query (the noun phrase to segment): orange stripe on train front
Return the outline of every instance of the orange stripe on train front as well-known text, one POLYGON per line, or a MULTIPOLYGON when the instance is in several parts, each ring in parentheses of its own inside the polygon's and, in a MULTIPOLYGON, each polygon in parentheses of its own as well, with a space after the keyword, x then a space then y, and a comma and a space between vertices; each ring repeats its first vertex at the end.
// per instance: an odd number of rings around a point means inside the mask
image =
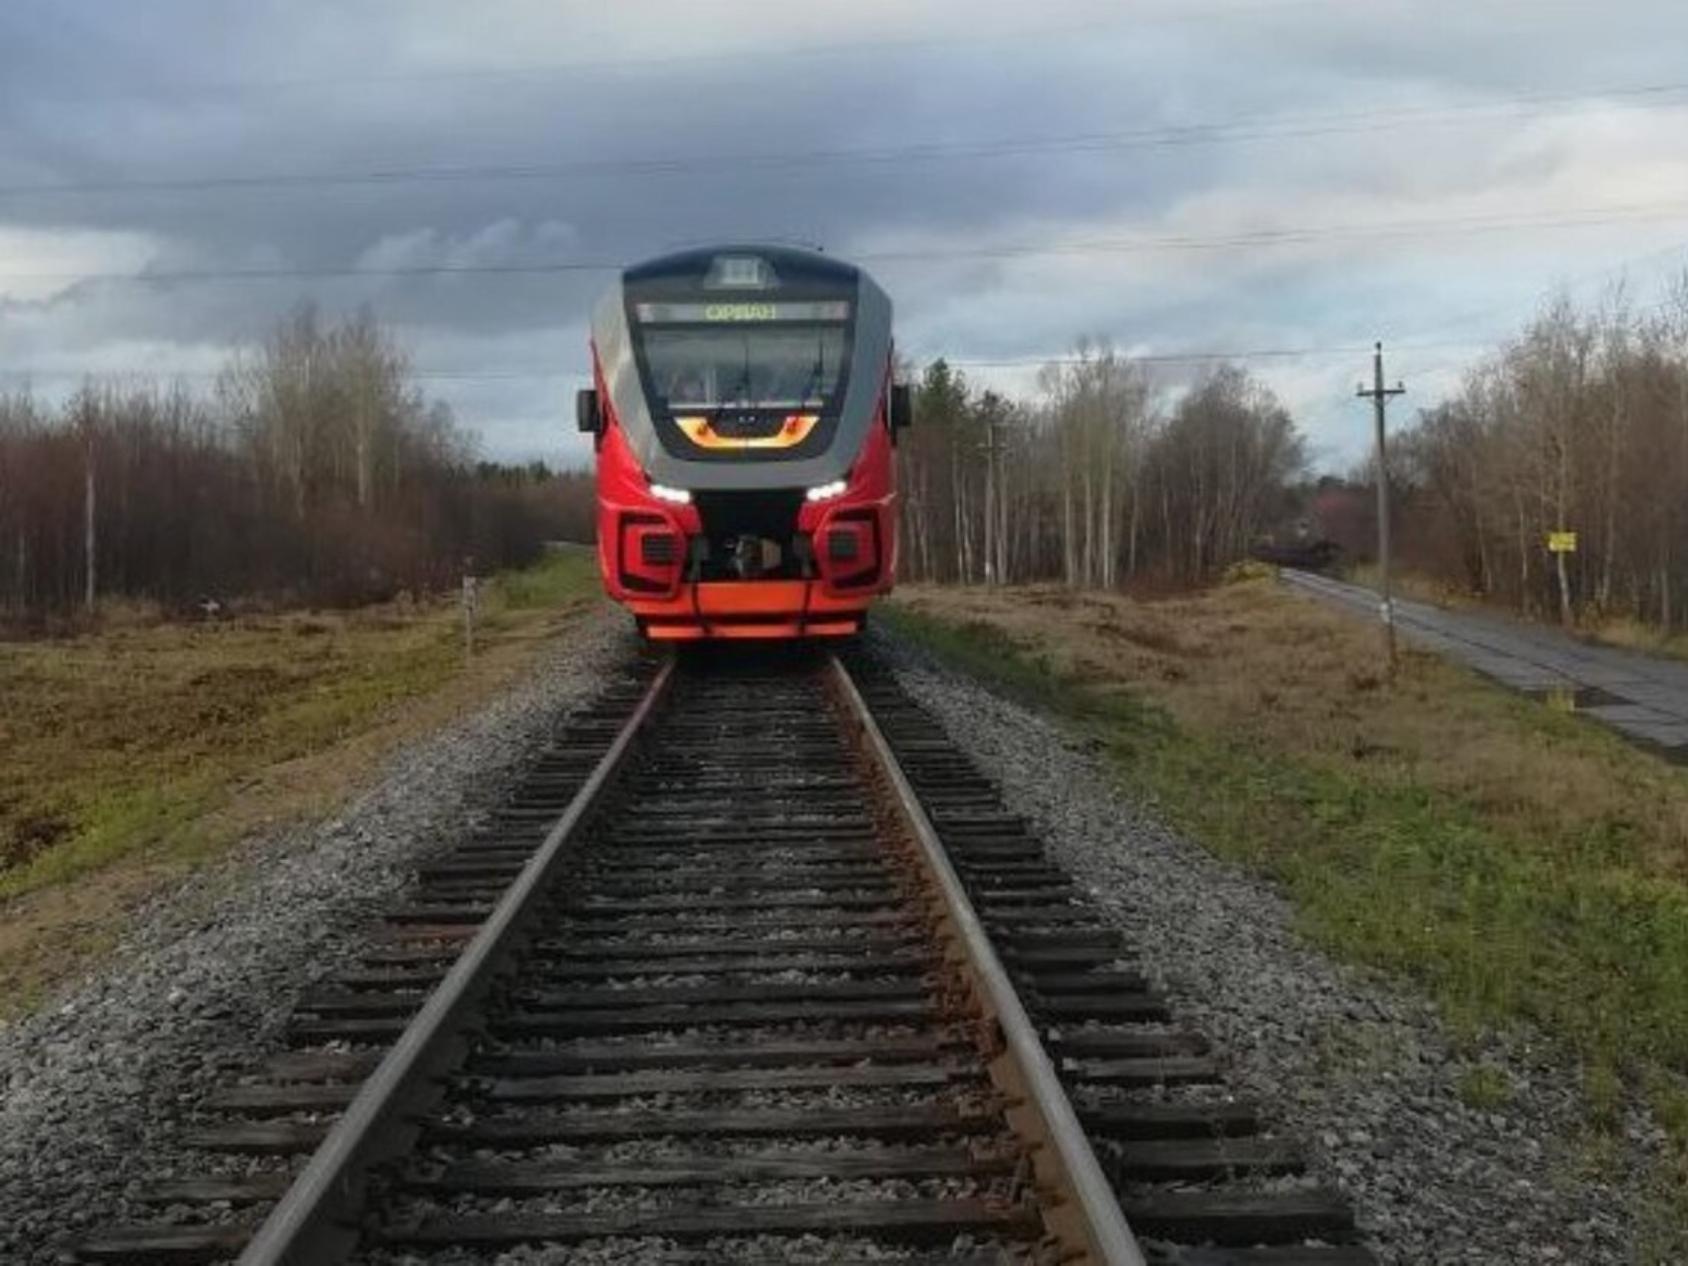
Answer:
POLYGON ((777 432, 767 436, 744 438, 723 437, 714 430, 711 419, 704 415, 684 415, 676 417, 676 422, 686 437, 699 447, 712 450, 779 449, 795 446, 807 438, 819 420, 819 414, 792 414, 785 418, 777 432))

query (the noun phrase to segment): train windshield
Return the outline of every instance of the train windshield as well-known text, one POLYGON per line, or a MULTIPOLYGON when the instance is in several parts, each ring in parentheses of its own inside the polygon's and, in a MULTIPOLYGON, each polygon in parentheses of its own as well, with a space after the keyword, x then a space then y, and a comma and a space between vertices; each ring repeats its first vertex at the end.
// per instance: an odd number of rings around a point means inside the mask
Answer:
POLYGON ((642 332, 644 357, 657 407, 674 415, 722 409, 799 409, 830 412, 836 403, 846 350, 846 326, 844 322, 795 325, 749 322, 729 324, 646 326, 642 332))

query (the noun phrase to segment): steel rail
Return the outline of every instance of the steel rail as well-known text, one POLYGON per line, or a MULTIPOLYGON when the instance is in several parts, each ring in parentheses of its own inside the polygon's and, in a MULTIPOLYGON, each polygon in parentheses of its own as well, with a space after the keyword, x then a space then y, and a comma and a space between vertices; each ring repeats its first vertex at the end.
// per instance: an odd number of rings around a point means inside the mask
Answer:
POLYGON ((829 665, 848 717, 857 727, 868 757, 889 786, 896 807, 935 886, 953 942, 964 957, 983 1010, 1002 1044, 1002 1055, 992 1066, 1023 1099, 1008 1113, 1011 1121, 1031 1135, 1036 1147, 1031 1158, 1040 1183, 1071 1198, 1046 1216, 1046 1223, 1067 1248, 1097 1266, 1146 1266, 1146 1259, 1127 1222, 1054 1067, 952 864, 933 824, 867 704, 841 660, 832 655, 829 665))
POLYGON ((547 888, 578 827, 594 809, 674 675, 674 660, 665 663, 615 740, 441 982, 362 1086, 286 1193, 265 1219, 238 1259, 239 1266, 317 1266, 342 1259, 355 1246, 357 1215, 369 1167, 407 1148, 416 1130, 408 1121, 438 1093, 437 1078, 460 1055, 465 1043, 464 1022, 487 991, 497 969, 518 943, 536 900, 547 888))

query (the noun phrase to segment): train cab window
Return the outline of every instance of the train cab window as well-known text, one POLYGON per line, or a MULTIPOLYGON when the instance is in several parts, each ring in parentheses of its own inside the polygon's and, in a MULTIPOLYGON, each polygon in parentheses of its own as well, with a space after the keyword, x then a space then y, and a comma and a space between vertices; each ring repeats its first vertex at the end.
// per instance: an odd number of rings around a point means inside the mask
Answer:
POLYGON ((846 349, 844 325, 789 326, 747 325, 647 328, 643 333, 643 350, 658 408, 676 414, 726 408, 831 410, 839 389, 846 349))

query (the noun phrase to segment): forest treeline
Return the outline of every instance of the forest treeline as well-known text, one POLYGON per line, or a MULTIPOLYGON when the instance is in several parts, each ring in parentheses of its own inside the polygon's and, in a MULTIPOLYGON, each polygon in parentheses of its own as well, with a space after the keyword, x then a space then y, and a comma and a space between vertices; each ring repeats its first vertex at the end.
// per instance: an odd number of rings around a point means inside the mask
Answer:
MULTIPOLYGON (((452 586, 467 565, 482 571, 532 560, 547 540, 592 538, 592 474, 486 463, 447 407, 420 392, 403 351, 368 313, 333 322, 304 307, 259 346, 236 352, 208 392, 156 385, 88 386, 55 406, 27 393, 0 396, 0 615, 13 623, 84 606, 90 590, 88 539, 92 505, 92 592, 183 605, 205 598, 350 603, 452 586)), ((916 373, 916 422, 898 444, 903 577, 948 582, 1199 583, 1298 524, 1339 541, 1349 559, 1368 559, 1375 534, 1372 466, 1345 480, 1306 481, 1306 449, 1286 408, 1245 369, 1222 363, 1175 387, 1105 344, 1082 341, 1073 355, 1047 365, 1028 400, 979 389, 942 359, 916 373)), ((1688 283, 1644 310, 1616 301, 1588 313, 1559 300, 1469 374, 1459 395, 1422 412, 1392 440, 1390 477, 1400 555, 1406 566, 1532 613, 1628 617, 1671 628, 1688 627, 1688 283), (1579 534, 1562 574, 1545 543, 1558 530, 1579 534)))
POLYGON ((0 612, 16 624, 113 596, 152 600, 168 606, 254 595, 281 601, 346 604, 447 588, 470 566, 482 570, 532 561, 552 538, 590 539, 588 475, 560 478, 541 466, 511 467, 477 461, 474 442, 443 403, 428 400, 416 386, 404 353, 368 312, 332 322, 307 306, 292 315, 260 346, 237 352, 206 393, 159 385, 86 386, 62 403, 48 406, 29 392, 0 396, 0 612))
POLYGON ((915 423, 898 445, 904 578, 965 583, 1058 580, 1077 586, 1113 587, 1134 578, 1196 584, 1236 561, 1295 510, 1306 464, 1305 447, 1288 412, 1262 384, 1236 365, 1216 365, 1170 401, 1143 365, 1101 344, 1084 341, 1073 356, 1044 367, 1036 400, 1018 401, 972 386, 944 360, 935 361, 919 375, 915 423))
MULTIPOLYGON (((1081 344, 1076 354, 1045 368, 1035 398, 1015 401, 974 387, 942 360, 929 365, 918 378, 916 423, 900 445, 904 576, 958 582, 1057 580, 1080 586, 1116 586, 1133 577, 1180 584, 1200 583, 1269 540, 1284 545, 1332 539, 1348 561, 1369 562, 1375 555, 1375 462, 1344 478, 1307 479, 1304 446, 1289 415, 1261 384, 1235 365, 1219 365, 1172 392, 1142 365, 1098 344, 1081 344)), ((1390 444, 1392 521, 1399 563, 1448 585, 1545 618, 1573 621, 1627 618, 1669 630, 1688 629, 1688 277, 1661 302, 1638 307, 1619 295, 1588 311, 1559 298, 1466 375, 1461 391, 1399 426, 1390 444), (1547 549, 1550 533, 1576 533, 1576 551, 1559 557, 1547 549)))
MULTIPOLYGON (((1668 631, 1688 628, 1688 281, 1683 281, 1660 303, 1638 308, 1619 295, 1586 312, 1562 297, 1552 302, 1513 339, 1469 371, 1458 394, 1424 411, 1391 442, 1392 526, 1404 566, 1453 588, 1543 618, 1570 622, 1630 619, 1668 631), (1549 534, 1575 532, 1577 550, 1561 557, 1548 549, 1549 534)), ((1313 518, 1354 557, 1370 558, 1375 531, 1375 469, 1370 465, 1347 481, 1326 481, 1315 500, 1313 518)))

